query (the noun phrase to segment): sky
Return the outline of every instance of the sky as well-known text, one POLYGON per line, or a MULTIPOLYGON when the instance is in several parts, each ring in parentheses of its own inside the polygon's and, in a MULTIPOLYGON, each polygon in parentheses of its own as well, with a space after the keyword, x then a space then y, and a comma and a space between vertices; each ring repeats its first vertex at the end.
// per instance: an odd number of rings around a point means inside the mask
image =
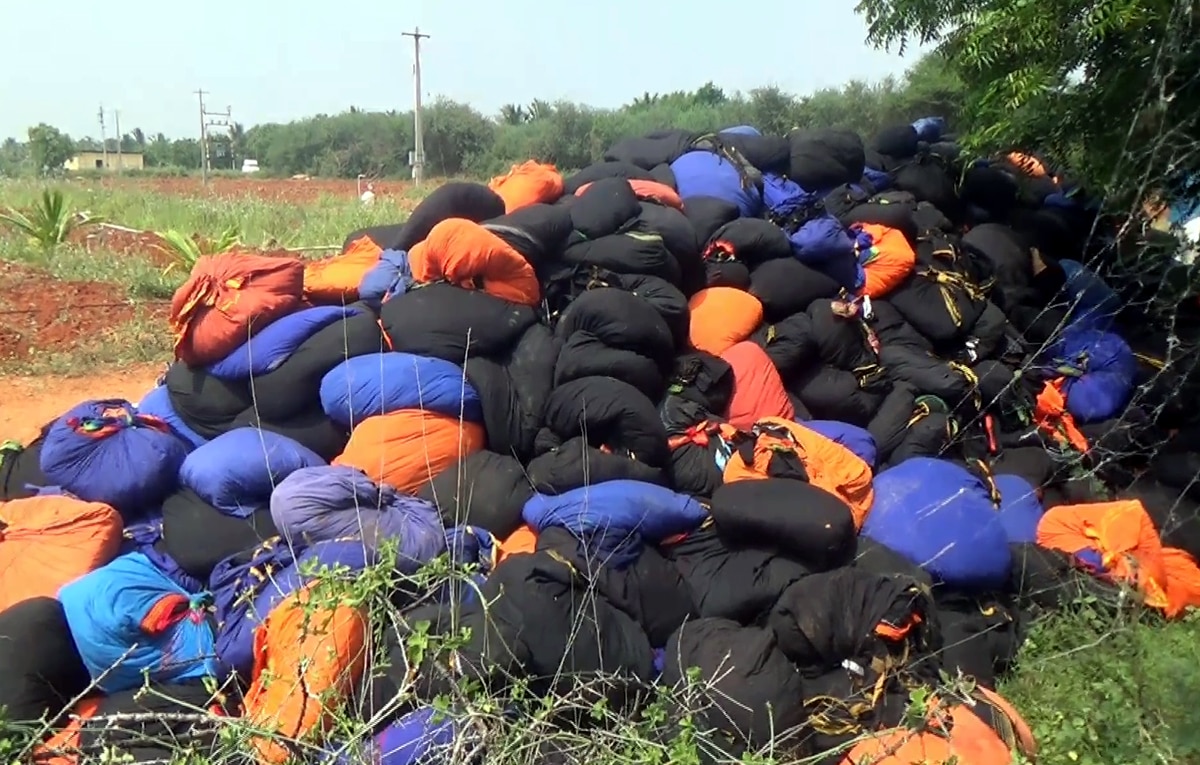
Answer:
POLYGON ((47 11, 36 3, 14 3, 4 11, 5 40, 0 57, 0 137, 24 137, 29 126, 45 121, 76 137, 99 137, 98 110, 104 105, 108 136, 114 135, 114 111, 118 109, 122 133, 139 126, 147 135, 192 136, 199 133, 198 87, 204 89, 209 110, 232 107, 233 119, 248 126, 344 111, 352 105, 365 110, 411 109, 414 101, 412 39, 401 35, 417 26, 431 38, 422 41, 422 98, 445 96, 494 115, 504 103, 567 99, 600 107, 616 107, 643 93, 694 89, 710 79, 729 92, 773 85, 794 93, 806 93, 855 79, 875 80, 904 71, 920 53, 913 48, 903 57, 867 47, 865 23, 854 13, 855 0, 756 0, 742 15, 729 0, 606 1, 595 5, 546 0, 403 0, 303 0, 208 0, 201 4, 160 3, 137 10, 100 11, 95 0, 58 0, 53 7, 59 21, 47 27, 47 11))

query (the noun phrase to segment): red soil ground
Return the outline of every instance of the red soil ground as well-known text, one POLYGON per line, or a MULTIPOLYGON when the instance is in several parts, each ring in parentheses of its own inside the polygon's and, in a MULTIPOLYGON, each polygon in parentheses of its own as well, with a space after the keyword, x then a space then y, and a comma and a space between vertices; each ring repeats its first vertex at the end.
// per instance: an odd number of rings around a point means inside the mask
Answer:
POLYGON ((140 315, 161 319, 165 330, 169 306, 164 302, 141 302, 136 306, 128 301, 121 285, 86 282, 69 282, 56 280, 47 273, 19 265, 0 261, 0 364, 27 361, 35 352, 68 352, 89 343, 113 342, 112 329, 128 323, 140 315))
MULTIPOLYGON (((38 269, 0 261, 0 365, 19 366, 44 352, 69 353, 98 343, 137 342, 131 331, 149 321, 167 331, 168 301, 139 301, 136 306, 126 299, 123 285, 61 281, 38 269)), ((136 364, 110 370, 90 370, 85 377, 70 378, 0 375, 0 439, 28 440, 36 434, 38 427, 82 400, 115 396, 136 401, 153 386, 162 369, 159 364, 136 364)), ((213 195, 230 198, 251 197, 292 204, 309 204, 327 195, 356 198, 355 180, 305 180, 242 178, 213 178, 205 188, 198 178, 127 178, 102 181, 106 185, 127 185, 160 193, 198 197, 213 195)), ((87 248, 144 257, 157 266, 165 267, 173 261, 157 235, 94 227, 74 235, 72 241, 87 248)), ((401 198, 412 185, 404 182, 374 182, 376 199, 401 198)), ((280 251, 263 254, 292 257, 296 254, 280 251)))
POLYGON ((98 250, 124 255, 130 255, 140 257, 161 268, 165 268, 174 262, 167 245, 163 239, 153 232, 133 232, 98 226, 93 226, 73 231, 70 237, 71 243, 83 246, 89 253, 98 250))

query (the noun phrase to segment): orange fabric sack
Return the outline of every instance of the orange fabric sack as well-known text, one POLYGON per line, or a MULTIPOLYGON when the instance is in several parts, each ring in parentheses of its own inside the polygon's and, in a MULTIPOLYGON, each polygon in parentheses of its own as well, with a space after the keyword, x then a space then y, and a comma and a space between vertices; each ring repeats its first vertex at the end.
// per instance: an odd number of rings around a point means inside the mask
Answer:
POLYGON ((81 758, 71 750, 77 750, 82 742, 81 730, 85 722, 97 714, 100 704, 100 698, 85 698, 78 701, 70 714, 74 718, 64 727, 56 732, 48 739, 33 749, 31 760, 34 765, 76 765, 81 758))
POLYGON ((762 322, 764 313, 762 304, 756 297, 742 290, 729 287, 711 287, 696 292, 688 302, 691 316, 689 332, 690 342, 695 349, 719 356, 735 344, 749 338, 762 322))
MULTIPOLYGON (((1114 579, 1135 585, 1142 594, 1146 605, 1177 615, 1192 599, 1177 593, 1190 589, 1186 582, 1191 573, 1188 569, 1175 573, 1183 561, 1175 554, 1166 555, 1157 528, 1139 500, 1118 500, 1113 501, 1053 507, 1044 514, 1038 525, 1037 545, 1056 550, 1088 560, 1087 552, 1098 555, 1102 570, 1114 579), (1174 586, 1181 604, 1176 611, 1168 594, 1172 589, 1172 578, 1176 579, 1174 586)), ((1195 564, 1188 555, 1185 560, 1194 568, 1195 564)))
POLYGON ((123 525, 120 515, 108 505, 88 502, 65 496, 40 496, 0 503, 0 611, 21 600, 37 597, 56 598, 62 586, 111 562, 117 555, 122 542, 123 525))
POLYGON ((419 282, 445 281, 465 289, 479 289, 498 298, 523 305, 534 306, 540 302, 540 285, 532 265, 514 248, 498 236, 477 223, 461 218, 449 218, 436 224, 425 239, 409 250, 409 263, 414 279, 419 282))
POLYGON ((346 465, 360 470, 377 483, 385 483, 404 493, 415 494, 419 488, 462 459, 484 448, 487 438, 483 426, 476 423, 461 421, 458 417, 419 410, 402 410, 395 412, 369 417, 356 426, 343 453, 333 461, 333 465, 346 465))
POLYGON ((304 266, 303 295, 310 303, 340 305, 352 303, 358 299, 358 289, 364 277, 379 261, 383 249, 366 235, 354 240, 339 254, 329 258, 309 262, 304 266))
MULTIPOLYGON (((957 762, 966 765, 1012 765, 1014 749, 1031 758, 1037 753, 1025 751, 1021 735, 1014 733, 1019 723, 1009 718, 1005 738, 967 705, 956 704, 948 709, 932 709, 930 725, 944 730, 918 731, 902 728, 891 729, 877 733, 859 742, 840 760, 843 765, 910 765, 916 763, 946 763, 957 762), (937 718, 942 716, 948 718, 945 724, 937 718)), ((993 704, 1000 717, 1004 717, 1004 708, 993 704)), ((989 703, 989 698, 977 698, 975 704, 989 703)))
POLYGON ((1033 419, 1040 429, 1063 444, 1068 445, 1083 453, 1087 453, 1089 446, 1086 436, 1077 427, 1072 416, 1066 409, 1066 399, 1062 391, 1066 378, 1059 378, 1046 383, 1037 397, 1033 419))
POLYGON ((1167 605, 1164 609, 1164 614, 1169 618, 1173 618, 1192 608, 1200 608, 1200 567, 1192 556, 1184 550, 1169 547, 1162 550, 1163 564, 1166 574, 1166 591, 1167 605))
POLYGON ((794 407, 787 394, 779 374, 771 359, 762 348, 752 341, 742 341, 731 346, 720 357, 732 367, 734 378, 734 389, 726 419, 733 426, 740 429, 749 429, 759 420, 766 417, 776 417, 791 421, 795 415, 794 407))
POLYGON ((860 262, 864 262, 865 283, 862 292, 872 298, 883 298, 901 285, 914 271, 916 263, 916 253, 902 231, 877 224, 857 224, 855 228, 870 236, 873 242, 869 253, 858 252, 860 262))
MULTIPOLYGON (((310 585, 281 602, 257 628, 254 637, 254 679, 245 697, 245 717, 251 726, 294 741, 328 731, 335 721, 337 713, 365 673, 369 628, 366 619, 359 609, 346 605, 312 605, 314 585, 310 585)), ((253 743, 259 762, 280 765, 291 758, 290 750, 275 738, 255 737, 253 743)))
POLYGON ((511 534, 498 543, 497 565, 509 556, 521 554, 531 554, 536 552, 537 534, 528 524, 523 524, 511 534))
POLYGON ((761 418, 750 430, 738 430, 729 425, 721 425, 721 437, 734 448, 726 464, 723 476, 726 484, 744 480, 757 480, 772 477, 771 464, 773 457, 795 454, 803 464, 810 484, 838 496, 850 507, 856 527, 861 529, 873 503, 874 495, 872 470, 864 461, 844 446, 795 422, 775 417, 761 418), (744 461, 738 447, 749 439, 753 442, 751 462, 744 461))
POLYGON ((1036 739, 1028 723, 1013 705, 995 691, 978 684, 975 688, 975 693, 998 710, 1007 717, 1012 726, 1017 750, 1023 754, 1027 759, 1032 760, 1036 758, 1038 750, 1036 739))
POLYGON ((1011 152, 1006 156, 1007 161, 1019 168, 1033 178, 1039 178, 1046 177, 1048 173, 1043 163, 1036 157, 1019 152, 1011 152))
POLYGON ((172 299, 170 319, 176 357, 192 366, 203 366, 220 360, 247 341, 259 329, 299 307, 303 295, 304 265, 298 258, 279 258, 235 252, 202 257, 197 262, 188 279, 175 293, 172 299))
MULTIPOLYGON (((683 200, 676 191, 669 186, 655 181, 640 179, 627 180, 638 199, 652 201, 661 205, 683 210, 683 200)), ((575 196, 582 196, 592 184, 588 182, 575 191, 575 196)))
POLYGON ((539 163, 533 160, 529 160, 519 165, 513 165, 508 174, 492 178, 487 186, 504 200, 506 214, 537 203, 554 203, 564 194, 564 183, 563 178, 554 165, 539 163))

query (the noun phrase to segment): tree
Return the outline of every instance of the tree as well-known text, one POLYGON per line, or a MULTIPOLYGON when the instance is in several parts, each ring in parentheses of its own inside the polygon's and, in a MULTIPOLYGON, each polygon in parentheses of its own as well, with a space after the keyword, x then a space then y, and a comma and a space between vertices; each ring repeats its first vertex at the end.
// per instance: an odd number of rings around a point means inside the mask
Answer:
MULTIPOLYGON (((874 83, 856 82, 799 97, 775 87, 756 88, 748 93, 727 92, 710 81, 690 91, 646 93, 620 108, 604 109, 573 102, 536 99, 528 104, 509 103, 490 118, 469 105, 439 97, 425 112, 426 172, 433 176, 467 175, 478 178, 505 172, 511 165, 530 159, 552 162, 567 174, 599 159, 619 139, 670 128, 705 133, 737 125, 752 125, 769 134, 783 134, 796 126, 834 126, 855 130, 868 137, 884 126, 932 115, 943 116, 957 129, 966 85, 941 56, 918 59, 907 75, 874 83)), ((408 177, 408 154, 414 147, 412 112, 371 112, 355 106, 340 114, 313 116, 284 123, 259 124, 245 129, 235 124, 229 136, 213 135, 213 166, 237 168, 245 157, 256 158, 265 172, 282 175, 304 174, 346 177, 408 177)), ((173 140, 160 133, 143 144, 147 167, 196 169, 201 161, 198 143, 194 138, 173 140)))
POLYGON ((74 145, 70 137, 57 129, 45 123, 41 123, 28 129, 28 142, 30 155, 34 165, 40 173, 62 171, 65 164, 75 153, 74 145))
POLYGON ((1200 38, 1195 33, 1200 17, 1197 4, 1165 0, 1053 0, 1035 3, 1024 0, 997 0, 983 4, 972 0, 861 0, 856 8, 869 22, 869 39, 880 47, 898 46, 902 52, 910 42, 932 43, 964 85, 962 102, 966 143, 975 149, 1036 148, 1067 164, 1074 172, 1111 193, 1130 191, 1129 170, 1143 178, 1157 179, 1170 172, 1200 170, 1200 157, 1193 144, 1200 121, 1200 38))
POLYGON ((518 125, 522 124, 528 120, 528 114, 522 105, 509 103, 501 107, 500 111, 499 120, 501 124, 510 125, 518 125))

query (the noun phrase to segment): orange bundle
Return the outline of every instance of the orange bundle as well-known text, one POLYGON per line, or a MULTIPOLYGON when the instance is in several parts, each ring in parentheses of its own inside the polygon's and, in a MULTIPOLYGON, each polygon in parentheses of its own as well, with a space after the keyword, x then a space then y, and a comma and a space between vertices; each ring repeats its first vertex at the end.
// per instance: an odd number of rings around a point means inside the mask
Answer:
POLYGON ((333 465, 346 465, 360 470, 377 483, 385 483, 402 492, 412 494, 435 477, 464 458, 484 448, 487 436, 483 427, 476 423, 460 421, 458 417, 419 410, 403 410, 366 418, 355 428, 343 453, 333 461, 333 465))
POLYGON ((69 496, 47 495, 0 503, 0 611, 21 600, 38 597, 56 598, 62 586, 109 563, 118 554, 122 539, 123 525, 120 515, 108 505, 83 501, 69 496))
POLYGON ((436 224, 426 238, 409 250, 409 263, 414 279, 419 282, 445 281, 466 289, 479 289, 496 297, 515 303, 534 306, 540 302, 540 285, 533 267, 517 250, 491 231, 472 221, 460 218, 449 218, 436 224))
POLYGON ((699 291, 689 300, 690 320, 689 337, 693 348, 719 356, 735 344, 749 338, 763 321, 764 311, 762 303, 754 296, 742 290, 730 287, 711 287, 699 291))
POLYGON ((328 304, 339 305, 351 303, 357 300, 359 286, 367 273, 379 262, 382 248, 369 237, 364 235, 354 240, 339 254, 332 257, 307 263, 304 268, 303 297, 313 304, 328 304))
MULTIPOLYGON (((369 630, 367 621, 359 609, 345 604, 314 603, 314 584, 293 594, 274 609, 256 630, 254 638, 254 680, 245 697, 246 719, 254 728, 273 732, 277 736, 297 740, 323 733, 331 728, 339 711, 365 673, 369 630)), ((292 755, 284 744, 272 737, 254 737, 253 744, 261 762, 277 765, 288 761, 292 755)))
POLYGON ((530 160, 518 165, 513 165, 508 175, 493 177, 487 186, 504 200, 506 214, 534 204, 556 202, 564 193, 564 180, 553 164, 544 164, 530 160))
POLYGON ((298 308, 302 299, 305 267, 299 259, 271 257, 246 253, 231 252, 199 258, 187 281, 175 292, 172 300, 170 318, 176 357, 193 366, 204 366, 220 360, 243 344, 261 328, 298 308))

